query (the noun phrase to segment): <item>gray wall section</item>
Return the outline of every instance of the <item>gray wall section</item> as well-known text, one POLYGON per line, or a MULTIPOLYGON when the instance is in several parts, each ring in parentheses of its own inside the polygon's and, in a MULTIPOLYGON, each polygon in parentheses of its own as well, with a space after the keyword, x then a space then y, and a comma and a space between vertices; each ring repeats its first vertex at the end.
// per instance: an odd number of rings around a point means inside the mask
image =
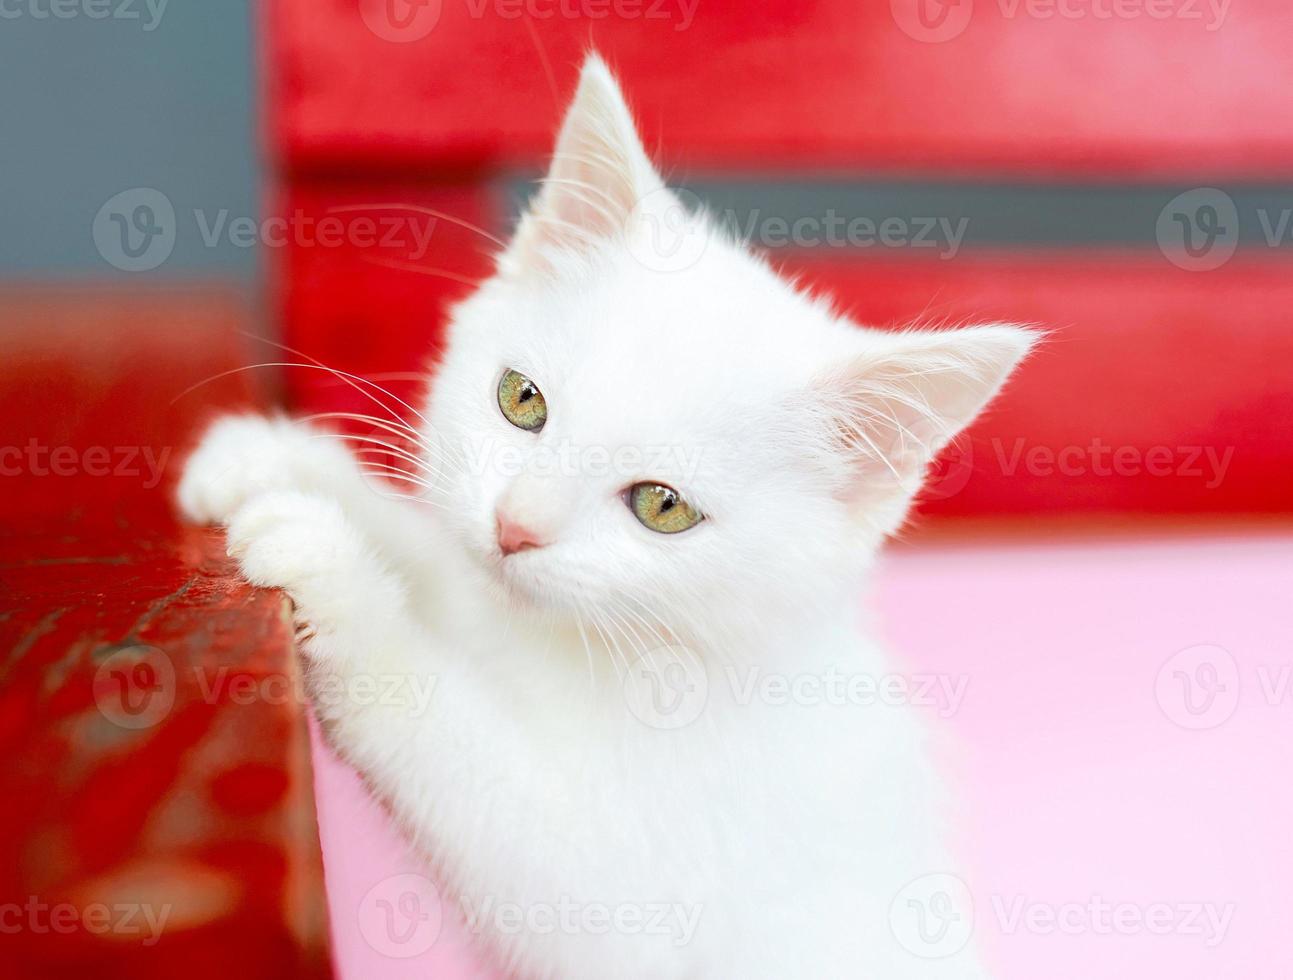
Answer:
MULTIPOLYGON (((859 258, 896 249, 947 257, 978 249, 1091 247, 1141 249, 1169 248, 1180 234, 1179 215, 1189 220, 1200 244, 1213 223, 1217 234, 1234 239, 1236 246, 1255 251, 1293 247, 1293 185, 1192 182, 1128 185, 1110 184, 1013 183, 993 180, 929 181, 775 178, 753 174, 681 181, 687 207, 706 209, 739 237, 764 248, 839 248, 859 258)), ((533 178, 517 178, 508 183, 513 215, 517 216, 537 187, 533 178)))
MULTIPOLYGON (((250 0, 0 0, 0 280, 94 277, 127 281, 205 276, 254 280, 262 257, 248 224, 258 219, 261 180, 250 0)), ((890 228, 897 245, 947 257, 980 248, 1081 246, 1150 247, 1185 233, 1172 222, 1187 219, 1198 243, 1231 236, 1242 249, 1293 245, 1293 186, 1223 186, 1224 194, 1197 192, 1174 204, 1177 195, 1209 182, 1146 186, 1033 184, 984 181, 835 180, 751 174, 693 180, 696 197, 763 248, 841 246, 862 257, 889 247, 883 240, 890 228)), ((518 207, 532 187, 504 178, 518 207)))
POLYGON ((802 233, 819 244, 831 244, 837 239, 880 240, 883 223, 893 218, 895 240, 908 225, 913 236, 922 235, 937 242, 958 239, 964 247, 1071 246, 1155 248, 1166 209, 1184 208, 1192 220, 1201 206, 1223 212, 1233 205, 1239 244, 1254 247, 1287 247, 1293 239, 1293 186, 1192 183, 1121 185, 1014 184, 989 181, 963 182, 792 182, 770 185, 757 181, 724 181, 688 184, 707 209, 719 213, 741 237, 784 237, 783 224, 790 224, 793 245, 794 223, 803 218, 802 233), (849 224, 856 218, 864 219, 850 232, 849 224))
POLYGON ((254 113, 253 43, 248 0, 33 0, 0 0, 0 279, 94 278, 139 280, 105 260, 95 242, 93 225, 104 203, 124 189, 154 188, 172 202, 180 224, 170 255, 148 275, 161 278, 200 277, 252 279, 258 263, 254 249, 234 247, 227 238, 209 246, 193 224, 193 210, 255 217, 259 207, 259 151, 254 113), (72 16, 52 17, 54 6, 72 16))

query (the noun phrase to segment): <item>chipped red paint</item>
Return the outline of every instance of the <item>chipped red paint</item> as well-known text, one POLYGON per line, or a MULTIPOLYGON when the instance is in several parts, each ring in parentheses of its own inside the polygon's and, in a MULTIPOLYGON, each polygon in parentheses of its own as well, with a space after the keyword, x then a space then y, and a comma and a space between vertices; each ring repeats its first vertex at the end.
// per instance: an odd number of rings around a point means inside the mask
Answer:
POLYGON ((0 487, 5 503, 0 529, 0 842, 0 976, 127 978, 328 976, 326 926, 306 736, 290 627, 280 595, 253 590, 237 579, 218 532, 182 527, 173 516, 170 494, 179 460, 203 420, 219 409, 260 402, 248 375, 224 379, 171 401, 201 379, 258 358, 234 331, 245 319, 226 295, 172 292, 155 296, 0 294, 0 446, 23 449, 17 474, 12 451, 0 487), (98 446, 119 463, 133 452, 134 464, 104 470, 98 446))

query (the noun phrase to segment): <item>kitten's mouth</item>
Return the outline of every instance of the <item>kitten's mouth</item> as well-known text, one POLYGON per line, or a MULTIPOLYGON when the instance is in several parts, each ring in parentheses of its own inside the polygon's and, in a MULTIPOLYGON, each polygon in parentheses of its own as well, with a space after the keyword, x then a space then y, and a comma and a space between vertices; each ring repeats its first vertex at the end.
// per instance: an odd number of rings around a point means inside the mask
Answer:
POLYGON ((501 557, 495 549, 491 557, 492 574, 507 595, 528 608, 542 612, 576 616, 591 605, 596 605, 598 591, 589 583, 563 574, 542 559, 541 552, 523 553, 501 557))
POLYGON ((509 596, 530 606, 543 609, 564 608, 568 605, 558 590, 553 588, 552 583, 535 566, 539 564, 537 552, 531 550, 505 555, 498 547, 489 549, 484 561, 492 577, 509 596))

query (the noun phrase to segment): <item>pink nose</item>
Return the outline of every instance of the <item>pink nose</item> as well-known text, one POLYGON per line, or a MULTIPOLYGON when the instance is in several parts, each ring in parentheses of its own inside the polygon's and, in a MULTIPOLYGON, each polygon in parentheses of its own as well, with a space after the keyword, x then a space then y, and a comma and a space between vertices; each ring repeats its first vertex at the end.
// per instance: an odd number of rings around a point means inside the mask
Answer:
POLYGON ((501 511, 496 514, 497 539, 500 550, 504 556, 531 549, 543 547, 546 543, 541 536, 524 525, 517 522, 501 511))

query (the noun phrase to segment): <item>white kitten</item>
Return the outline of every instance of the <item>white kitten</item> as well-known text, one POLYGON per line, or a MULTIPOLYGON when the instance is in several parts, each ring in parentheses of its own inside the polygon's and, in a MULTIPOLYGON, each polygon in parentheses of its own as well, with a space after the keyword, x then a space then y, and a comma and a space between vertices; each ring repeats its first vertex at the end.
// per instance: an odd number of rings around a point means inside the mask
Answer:
POLYGON ((251 581, 288 590, 309 636, 304 644, 319 713, 334 743, 388 802, 502 962, 519 977, 551 980, 982 977, 975 955, 946 928, 968 913, 942 874, 956 867, 942 845, 944 805, 914 708, 824 695, 815 678, 864 683, 886 676, 888 660, 857 621, 857 601, 877 546, 901 522, 932 455, 976 415, 1031 345, 1031 334, 1009 326, 897 334, 860 329, 796 290, 664 190, 607 67, 591 57, 561 134, 550 176, 491 280, 455 311, 450 342, 418 430, 425 498, 414 503, 374 489, 342 446, 288 420, 233 418, 216 424, 187 466, 179 498, 190 519, 227 523, 230 549, 251 581), (395 679, 409 697, 335 697, 395 679), (412 682, 435 680, 428 704, 412 682))

